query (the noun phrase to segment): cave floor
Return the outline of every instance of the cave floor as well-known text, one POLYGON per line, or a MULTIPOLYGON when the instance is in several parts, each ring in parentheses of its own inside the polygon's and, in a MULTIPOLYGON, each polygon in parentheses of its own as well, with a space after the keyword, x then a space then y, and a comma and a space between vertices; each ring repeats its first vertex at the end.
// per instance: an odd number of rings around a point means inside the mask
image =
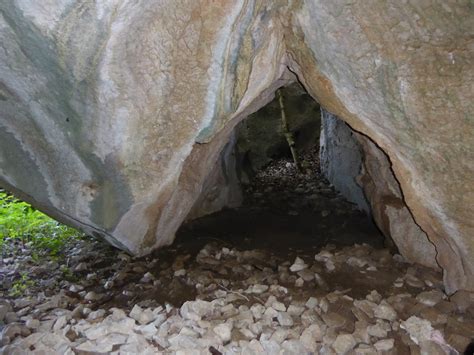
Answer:
POLYGON ((173 245, 141 258, 133 258, 99 241, 88 239, 73 242, 59 258, 38 260, 27 247, 23 246, 0 261, 0 318, 2 354, 35 352, 69 354, 111 353, 146 354, 167 353, 196 354, 296 354, 314 353, 331 354, 408 354, 412 353, 441 354, 464 350, 474 333, 474 309, 461 294, 451 298, 444 294, 441 272, 406 263, 401 256, 384 248, 384 239, 365 215, 339 196, 318 174, 317 156, 314 152, 303 161, 308 174, 297 174, 292 163, 283 160, 272 163, 245 187, 245 199, 242 208, 225 210, 188 223, 181 228, 173 245), (11 291, 24 274, 31 282, 22 294, 11 295, 11 291))

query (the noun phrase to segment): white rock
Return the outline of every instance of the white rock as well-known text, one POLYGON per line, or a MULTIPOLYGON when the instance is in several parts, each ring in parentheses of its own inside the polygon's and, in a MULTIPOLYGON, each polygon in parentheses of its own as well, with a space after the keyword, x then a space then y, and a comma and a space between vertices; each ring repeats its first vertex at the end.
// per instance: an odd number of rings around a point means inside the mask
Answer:
POLYGON ((67 324, 68 320, 66 315, 61 315, 63 316, 58 317, 55 323, 54 324, 53 328, 53 332, 57 332, 63 328, 67 324))
POLYGON ((307 308, 312 309, 313 309, 318 306, 319 302, 317 298, 313 297, 310 297, 307 301, 305 305, 307 308))
POLYGON ((78 285, 74 284, 69 287, 69 291, 72 292, 77 293, 83 290, 84 290, 84 287, 82 285, 78 285))
POLYGON ((256 320, 261 319, 265 311, 266 310, 264 306, 258 303, 256 303, 251 306, 250 311, 251 311, 253 316, 256 320))
POLYGON ((415 316, 412 316, 405 321, 401 322, 400 327, 405 330, 406 330, 412 340, 415 344, 419 344, 424 341, 431 339, 431 333, 433 332, 433 328, 431 324, 428 320, 422 319, 415 316))
POLYGON ((175 277, 182 277, 186 275, 186 271, 185 269, 182 269, 175 271, 174 274, 175 277))
POLYGON ((285 312, 287 309, 285 305, 281 302, 276 301, 274 302, 273 302, 271 306, 276 310, 281 312, 285 312))
POLYGON ((392 306, 385 302, 382 302, 382 303, 374 308, 374 316, 377 318, 383 319, 387 320, 392 321, 396 320, 398 316, 396 312, 393 308, 392 306))
POLYGON ((279 312, 272 308, 273 307, 269 307, 265 310, 264 314, 264 317, 268 319, 273 319, 273 318, 278 316, 279 312))
POLYGON ((254 339, 255 340, 250 341, 248 344, 243 347, 241 353, 243 354, 262 355, 267 355, 264 348, 263 347, 259 341, 254 339))
POLYGON ((382 339, 384 340, 380 340, 375 343, 374 346, 379 352, 392 350, 394 346, 394 339, 382 339))
POLYGON ((40 324, 40 320, 31 318, 27 320, 25 324, 26 326, 27 327, 31 329, 35 329, 39 328, 40 324))
POLYGON ((347 264, 353 267, 356 267, 361 268, 367 265, 368 263, 368 261, 364 259, 353 256, 350 256, 346 261, 347 264))
POLYGON ((291 316, 299 316, 305 311, 305 307, 301 306, 299 306, 291 304, 288 308, 287 311, 291 316))
POLYGON ((156 354, 156 348, 150 345, 146 339, 143 335, 134 333, 132 332, 129 336, 126 343, 120 347, 120 354, 130 354, 151 355, 156 354))
POLYGON ((195 348, 197 343, 197 339, 193 337, 187 336, 188 335, 176 334, 178 335, 173 335, 168 339, 170 344, 170 348, 173 350, 191 349, 195 348))
POLYGON ((110 353, 115 345, 120 345, 126 343, 128 336, 123 334, 112 333, 99 338, 95 341, 89 340, 79 345, 76 349, 80 351, 96 353, 110 353))
POLYGON ((180 310, 181 315, 184 319, 188 319, 198 321, 202 319, 202 317, 212 315, 214 307, 211 302, 200 300, 194 301, 188 301, 183 304, 180 310))
POLYGON ((104 309, 99 309, 97 310, 92 312, 87 316, 88 320, 95 320, 104 317, 106 312, 104 309))
POLYGON ((291 340, 287 340, 283 342, 281 346, 285 350, 290 354, 304 354, 306 353, 306 349, 302 342, 298 340, 292 339, 291 340))
POLYGON ((93 291, 89 291, 84 297, 84 300, 89 301, 94 301, 102 299, 104 295, 102 294, 98 294, 93 291))
POLYGON ((321 325, 316 324, 312 324, 303 331, 300 337, 300 340, 303 345, 310 351, 314 353, 317 352, 317 342, 321 342, 325 333, 320 326, 321 325))
POLYGON ((153 338, 154 334, 155 336, 157 332, 157 329, 154 323, 149 323, 151 324, 144 325, 137 327, 137 329, 143 336, 149 340, 153 338))
POLYGON ((260 342, 263 347, 266 354, 278 354, 281 352, 281 348, 280 344, 272 340, 260 340, 260 342))
POLYGON ((293 321, 292 317, 286 312, 279 312, 277 316, 277 319, 280 325, 283 326, 292 326, 294 322, 293 321))
POLYGON ((141 279, 140 282, 144 283, 148 283, 154 280, 155 278, 153 274, 149 272, 146 272, 141 279))
POLYGON ((376 349, 372 346, 367 344, 360 344, 354 349, 354 353, 358 355, 377 355, 378 353, 376 349))
POLYGON ((295 272, 297 272, 307 268, 308 266, 304 261, 304 260, 298 257, 297 256, 293 264, 293 265, 290 266, 290 271, 295 272))
MULTIPOLYGON (((286 340, 288 336, 289 330, 285 328, 277 328, 270 337, 270 341, 271 340, 279 344, 280 344, 285 340, 286 340)), ((264 334, 262 334, 260 338, 260 340, 261 340, 265 338, 264 334)))
POLYGON ((382 299, 382 296, 376 290, 372 290, 366 297, 367 300, 374 303, 380 303, 382 299))
POLYGON ((161 314, 156 315, 156 317, 153 323, 155 327, 159 327, 167 318, 166 314, 161 313, 161 314))
POLYGON ((86 263, 82 262, 78 264, 77 264, 73 270, 76 272, 79 272, 84 271, 88 269, 88 265, 86 263))
POLYGON ((65 337, 61 335, 52 333, 34 333, 22 340, 22 347, 25 349, 30 349, 33 345, 35 349, 35 354, 65 354, 70 355, 74 354, 70 348, 71 342, 65 337))
POLYGON ((431 307, 436 305, 437 304, 441 301, 442 301, 445 296, 441 291, 437 290, 430 290, 432 291, 428 291, 422 292, 417 295, 416 300, 421 303, 423 304, 431 307))
POLYGON ((312 271, 308 269, 305 269, 298 272, 297 271, 297 275, 301 278, 306 282, 309 282, 315 279, 315 273, 312 271))
POLYGON ((231 323, 224 323, 218 325, 213 328, 214 333, 216 333, 223 342, 227 342, 230 341, 231 337, 232 328, 233 328, 231 323))
POLYGON ((339 334, 336 338, 336 339, 332 345, 337 354, 344 354, 348 352, 354 348, 357 343, 353 335, 351 334, 339 334))
POLYGON ((265 303, 265 307, 271 307, 274 302, 277 302, 277 298, 273 295, 270 295, 265 303))
POLYGON ((379 338, 383 338, 387 336, 387 331, 380 326, 380 324, 376 324, 374 325, 369 325, 367 328, 367 333, 371 336, 379 338))

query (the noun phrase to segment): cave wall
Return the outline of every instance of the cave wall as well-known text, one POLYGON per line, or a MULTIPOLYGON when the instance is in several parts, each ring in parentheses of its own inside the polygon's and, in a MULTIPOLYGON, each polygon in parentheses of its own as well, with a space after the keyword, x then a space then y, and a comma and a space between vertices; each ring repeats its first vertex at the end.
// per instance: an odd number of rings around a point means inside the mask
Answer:
POLYGON ((321 170, 324 175, 345 198, 354 203, 367 212, 373 219, 390 244, 394 244, 400 253, 407 261, 438 269, 435 246, 430 242, 425 232, 417 225, 405 203, 399 184, 394 175, 387 155, 368 138, 357 132, 336 116, 322 108, 322 122, 320 147, 321 165, 321 170))
POLYGON ((471 2, 401 2, 397 1, 367 2, 307 0, 292 3, 293 16, 283 22, 288 30, 285 34, 290 66, 310 93, 329 111, 340 117, 354 129, 371 138, 389 156, 394 174, 399 182, 406 203, 418 225, 422 228, 436 247, 438 264, 443 268, 445 288, 449 294, 458 288, 474 289, 474 238, 474 222, 471 205, 474 198, 474 151, 473 132, 474 128, 473 51, 474 15, 471 2))
POLYGON ((404 200, 400 185, 393 173, 390 161, 385 153, 373 142, 365 136, 354 132, 353 138, 361 146, 363 162, 358 179, 359 183, 363 188, 364 193, 370 204, 373 218, 377 225, 386 237, 392 239, 401 254, 407 261, 416 263, 436 269, 440 268, 436 260, 436 248, 425 233, 415 221, 404 200))
POLYGON ((344 122, 329 112, 321 108, 320 160, 320 168, 323 175, 335 188, 343 196, 349 201, 357 205, 359 209, 364 211, 370 216, 371 212, 362 188, 357 181, 362 168, 362 150, 360 144, 354 137, 354 131, 344 122))
POLYGON ((353 129, 371 138, 388 155, 405 201, 415 220, 436 247, 438 264, 443 268, 445 285, 448 293, 460 288, 474 290, 474 221, 472 214, 474 163, 474 68, 474 17, 471 0, 426 2, 324 0, 186 1, 119 1, 95 2, 80 0, 41 2, 5 0, 0 5, 0 184, 55 217, 105 239, 124 250, 140 255, 173 241, 174 234, 202 192, 202 188, 237 123, 272 100, 276 89, 295 81, 294 74, 318 103, 347 122, 353 129))
POLYGON ((230 208, 239 207, 242 203, 243 198, 239 170, 237 163, 236 143, 237 139, 235 129, 227 143, 203 184, 202 189, 192 208, 186 217, 186 220, 192 220, 211 213, 217 212, 225 207, 230 208))

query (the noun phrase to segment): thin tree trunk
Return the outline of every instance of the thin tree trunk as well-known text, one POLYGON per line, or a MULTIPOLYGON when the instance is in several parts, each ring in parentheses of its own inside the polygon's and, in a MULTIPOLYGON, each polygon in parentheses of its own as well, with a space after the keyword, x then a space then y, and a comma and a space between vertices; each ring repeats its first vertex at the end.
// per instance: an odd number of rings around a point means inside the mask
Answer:
POLYGON ((295 166, 298 172, 301 172, 301 166, 300 166, 296 150, 294 137, 289 128, 286 116, 282 92, 281 94, 281 89, 277 89, 277 94, 279 102, 281 114, 281 119, 283 131, 284 134, 292 155, 295 166))

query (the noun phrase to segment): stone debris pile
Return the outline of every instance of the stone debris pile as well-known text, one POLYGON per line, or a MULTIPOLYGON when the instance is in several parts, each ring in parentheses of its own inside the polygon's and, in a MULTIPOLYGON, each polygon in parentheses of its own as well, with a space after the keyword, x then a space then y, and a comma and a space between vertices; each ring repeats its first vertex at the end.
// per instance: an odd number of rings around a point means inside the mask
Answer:
POLYGON ((241 250, 215 242, 206 245, 196 253, 177 251, 169 261, 133 259, 123 254, 114 262, 102 262, 102 268, 91 269, 91 264, 78 258, 76 268, 83 263, 78 273, 83 276, 74 282, 63 282, 54 290, 0 301, 0 321, 4 323, 0 340, 2 354, 22 354, 30 352, 40 354, 302 354, 395 354, 399 353, 452 354, 464 351, 474 333, 474 312, 472 294, 461 292, 450 297, 443 293, 441 275, 431 270, 405 263, 399 255, 392 256, 387 250, 362 245, 340 248, 329 246, 312 255, 301 253, 289 256, 286 260, 265 250, 241 250), (168 295, 158 301, 156 297, 157 288, 168 295), (182 302, 175 299, 180 292, 186 292, 182 302))

